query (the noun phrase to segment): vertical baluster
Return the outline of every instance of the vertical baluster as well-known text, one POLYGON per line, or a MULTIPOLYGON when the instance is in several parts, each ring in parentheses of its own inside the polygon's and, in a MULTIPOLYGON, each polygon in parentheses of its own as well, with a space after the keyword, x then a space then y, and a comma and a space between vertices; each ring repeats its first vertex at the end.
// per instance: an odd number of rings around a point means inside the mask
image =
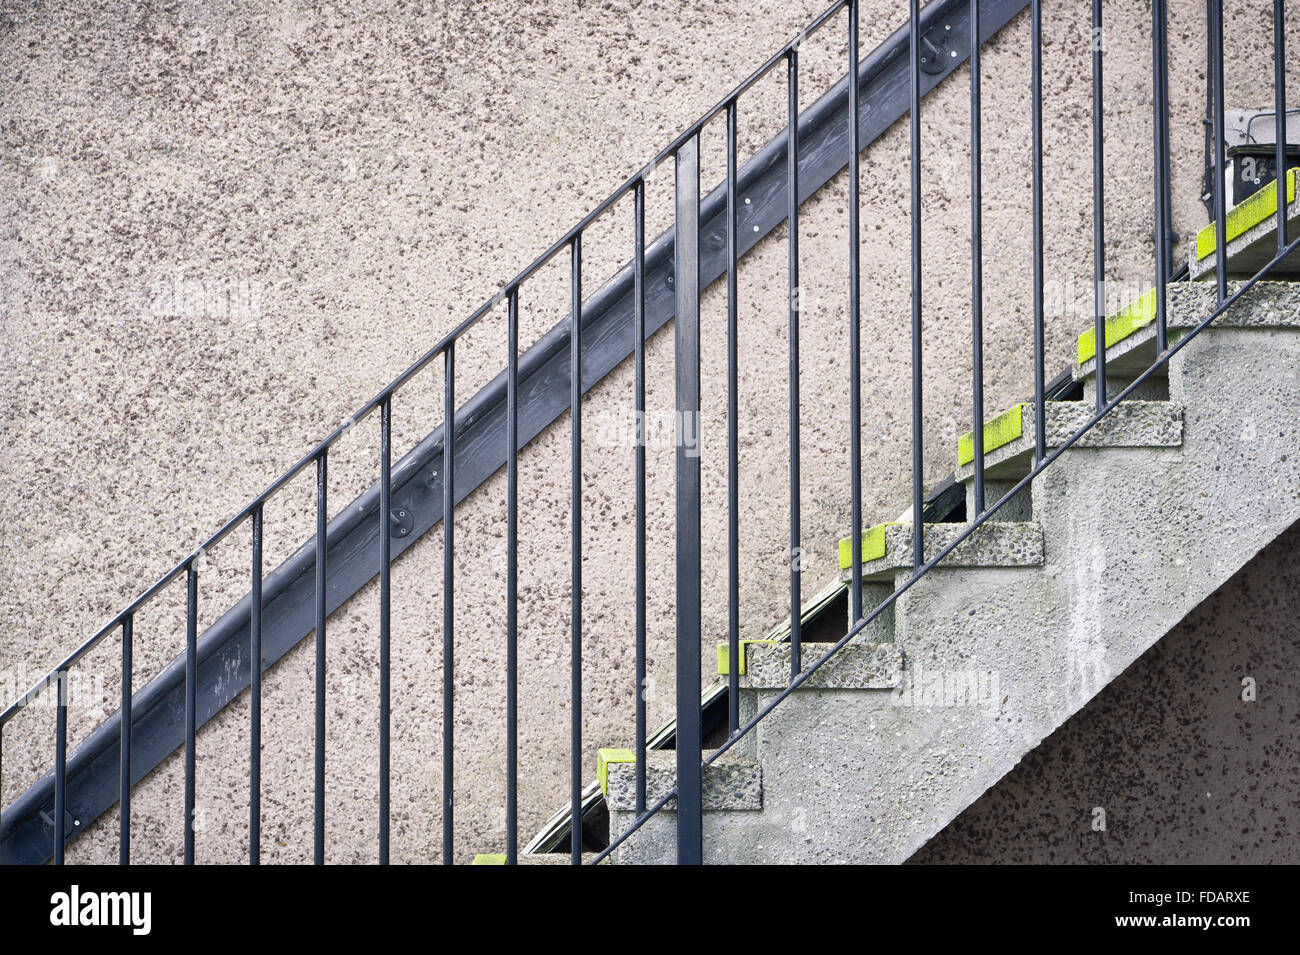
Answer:
POLYGON ((121 642, 121 688, 119 758, 119 865, 129 865, 130 851, 132 733, 133 615, 128 613, 122 621, 121 642))
POLYGON ((796 41, 787 54, 787 173, 789 368, 789 431, 790 479, 789 554, 790 564, 791 680, 801 671, 801 617, 800 492, 801 488, 800 447, 799 306, 798 191, 798 45, 796 41))
POLYGON ((67 670, 59 670, 56 676, 56 729, 54 827, 54 865, 63 865, 65 861, 65 848, 67 840, 66 823, 66 760, 67 738, 67 670))
POLYGON ((507 307, 507 396, 506 419, 507 469, 507 593, 506 597, 507 629, 506 653, 507 659, 506 711, 507 723, 506 759, 507 778, 506 827, 507 865, 516 865, 518 836, 517 825, 518 753, 517 607, 518 559, 517 533, 518 381, 518 287, 512 287, 508 292, 507 307))
POLYGON ((1153 206, 1155 225, 1156 275, 1155 295, 1156 303, 1156 354, 1163 354, 1167 346, 1167 294, 1166 283, 1169 273, 1167 238, 1168 224, 1165 214, 1165 203, 1168 144, 1163 135, 1167 118, 1166 79, 1167 63, 1164 59, 1164 47, 1166 0, 1152 0, 1153 98, 1153 128, 1155 160, 1155 193, 1153 206))
POLYGON ((327 537, 328 452, 323 450, 316 460, 316 509, 315 618, 314 785, 314 865, 323 865, 325 857, 325 806, 326 650, 326 616, 327 560, 328 554, 327 537))
POLYGON ((726 119, 727 303, 728 311, 727 334, 728 465, 728 731, 732 736, 739 730, 739 654, 740 650, 739 525, 739 454, 738 431, 739 400, 738 317, 738 215, 737 192, 737 102, 733 99, 727 106, 726 119))
POLYGON ((852 574, 850 596, 850 619, 854 624, 863 617, 863 592, 861 546, 862 529, 861 480, 860 317, 860 239, 859 232, 860 196, 859 115, 860 111, 859 48, 859 0, 850 0, 848 31, 849 76, 848 117, 848 152, 849 207, 848 214, 849 248, 849 356, 851 547, 852 574))
POLYGON ((184 803, 185 817, 184 840, 184 863, 191 866, 195 860, 195 822, 196 788, 195 784, 196 750, 197 640, 197 596, 198 574, 194 558, 187 566, 187 606, 186 629, 184 724, 185 736, 184 779, 184 803))
POLYGON ((911 149, 911 223, 912 357, 912 432, 913 454, 912 482, 913 502, 913 568, 919 568, 923 561, 924 547, 923 504, 923 457, 922 434, 923 400, 922 367, 922 317, 920 127, 920 61, 919 0, 910 0, 909 40, 911 65, 910 76, 911 110, 910 127, 911 149))
POLYGON ((973 493, 974 513, 966 516, 972 521, 985 511, 983 416, 982 242, 981 105, 980 73, 981 69, 980 0, 969 0, 969 14, 971 37, 970 68, 971 162, 972 332, 972 388, 974 453, 973 466, 973 493))
POLYGON ((1046 455, 1045 408, 1044 247, 1043 148, 1042 113, 1042 0, 1032 0, 1031 21, 1031 88, 1033 247, 1033 292, 1034 326, 1033 334, 1035 398, 1035 464, 1040 463, 1046 455))
POLYGON ((582 339, 581 232, 571 240, 571 304, 570 327, 571 409, 571 768, 571 861, 573 865, 581 865, 582 839, 582 580, 582 463, 581 459, 582 339))
POLYGON ((1274 0, 1274 28, 1275 108, 1276 134, 1275 149, 1277 204, 1277 243, 1279 254, 1288 243, 1288 226, 1286 212, 1286 191, 1287 173, 1286 164, 1287 126, 1286 119, 1285 20, 1283 0, 1274 0))
MULTIPOLYGON (((391 395, 386 395, 381 402, 380 471, 380 547, 379 554, 380 576, 379 611, 380 619, 379 648, 379 768, 378 789, 379 865, 388 865, 390 856, 390 740, 391 718, 391 550, 392 503, 391 498, 391 395)), ((444 791, 444 827, 447 796, 444 791)), ((449 477, 444 467, 444 486, 449 477)))
POLYGON ((1212 70, 1213 106, 1211 122, 1214 140, 1215 162, 1215 177, 1213 193, 1215 209, 1217 300, 1221 305, 1227 296, 1226 177, 1226 148, 1224 132, 1224 37, 1222 0, 1210 0, 1209 7, 1210 18, 1209 31, 1212 47, 1212 70))
POLYGON ((1173 231, 1171 154, 1168 37, 1168 0, 1162 0, 1161 15, 1162 28, 1160 34, 1160 71, 1161 91, 1160 134, 1163 145, 1162 168, 1160 172, 1164 186, 1161 202, 1162 215, 1165 226, 1165 250, 1166 282, 1172 276, 1174 269, 1174 235, 1173 231))
POLYGON ((1096 407, 1099 414, 1107 402, 1105 321, 1106 317, 1105 286, 1105 214, 1104 191, 1103 94, 1102 0, 1092 0, 1092 35, 1093 189, 1094 277, 1094 325, 1096 360, 1096 407))
POLYGON ((249 859, 250 865, 260 865, 261 740, 262 668, 263 538, 263 507, 260 503, 255 506, 252 516, 252 536, 250 618, 250 833, 249 859))
POLYGON ((444 701, 443 746, 444 800, 443 835, 444 863, 450 865, 454 860, 454 809, 455 649, 454 552, 455 530, 455 473, 456 467, 455 440, 456 428, 455 405, 455 342, 451 342, 445 353, 444 392, 444 463, 443 508, 444 531, 443 542, 443 610, 444 649, 443 658, 443 691, 444 701))
POLYGON ((635 532, 635 693, 636 813, 641 814, 646 810, 646 744, 647 728, 646 699, 647 634, 646 525, 645 319, 645 182, 641 179, 636 183, 634 196, 633 323, 634 353, 634 411, 636 423, 635 482, 636 527, 635 532))
POLYGON ((675 456, 676 504, 676 686, 678 810, 678 864, 702 863, 702 737, 700 695, 701 659, 701 472, 699 455, 700 389, 699 237, 699 134, 684 142, 676 156, 675 213, 675 401, 677 429, 675 456))

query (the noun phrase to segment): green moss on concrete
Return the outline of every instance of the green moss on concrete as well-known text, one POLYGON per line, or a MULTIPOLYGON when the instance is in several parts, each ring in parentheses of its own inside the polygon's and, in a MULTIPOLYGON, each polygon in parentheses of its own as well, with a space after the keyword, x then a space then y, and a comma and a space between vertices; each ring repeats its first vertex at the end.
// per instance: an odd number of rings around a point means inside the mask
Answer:
MULTIPOLYGON (((778 640, 766 639, 764 640, 740 640, 739 645, 739 675, 745 675, 746 647, 751 644, 776 644, 786 642, 778 640)), ((719 675, 725 676, 730 674, 729 663, 729 643, 720 643, 717 647, 717 663, 719 675)))
POLYGON ((608 766, 612 763, 635 763, 635 755, 631 750, 614 748, 600 748, 598 752, 598 779, 602 793, 608 795, 608 766))
MULTIPOLYGON (((864 532, 862 539, 861 554, 863 563, 882 558, 885 553, 885 536, 886 528, 893 526, 898 522, 891 522, 876 525, 864 532)), ((849 569, 852 565, 852 537, 847 537, 840 540, 838 547, 840 569, 849 569)))
MULTIPOLYGON (((1022 436, 1023 430, 1023 410, 1025 406, 1022 402, 984 423, 983 436, 985 454, 1008 444, 1022 436)), ((963 466, 974 462, 974 431, 965 433, 959 438, 958 455, 958 466, 963 466)))
MULTIPOLYGON (((1266 186, 1228 212, 1225 222, 1226 241, 1231 242, 1259 224, 1276 215, 1277 199, 1277 180, 1266 186)), ((1202 260, 1217 251, 1217 236, 1214 222, 1198 231, 1196 248, 1197 260, 1202 260)), ((1288 170, 1286 178, 1286 205, 1292 204, 1296 199, 1296 169, 1288 170)))
MULTIPOLYGON (((1156 314, 1156 290, 1152 288, 1115 315, 1107 318, 1105 324, 1105 346, 1109 348, 1155 320, 1156 314)), ((1077 340, 1077 362, 1081 365, 1095 357, 1096 353, 1095 329, 1091 328, 1081 334, 1077 340)))

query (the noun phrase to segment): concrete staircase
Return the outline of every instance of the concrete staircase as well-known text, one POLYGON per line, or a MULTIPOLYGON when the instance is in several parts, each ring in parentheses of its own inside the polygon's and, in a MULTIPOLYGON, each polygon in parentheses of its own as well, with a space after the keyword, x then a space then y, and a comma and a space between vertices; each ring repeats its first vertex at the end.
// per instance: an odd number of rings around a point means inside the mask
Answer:
MULTIPOLYGON (((903 862, 1300 516, 1300 285, 1262 281, 1171 359, 1167 367, 1048 467, 1028 488, 897 600, 897 604, 760 722, 750 735, 705 771, 705 859, 715 863, 903 862)), ((1033 463, 1034 407, 1021 404, 986 423, 986 491, 990 504, 1028 473, 1033 463)), ((869 609, 912 573, 912 525, 899 523, 875 526, 863 536, 865 602, 869 609)), ((1154 358, 1154 323, 1146 296, 1107 325, 1108 390, 1115 394, 1154 358)), ((757 641, 741 647, 742 724, 789 685, 789 644, 757 641)), ((1080 337, 1075 378, 1084 385, 1085 401, 1048 402, 1045 411, 1048 448, 1058 447, 1093 415, 1095 349, 1090 332, 1080 337)), ((613 852, 617 863, 673 862, 676 851, 675 817, 671 802, 613 852)), ((602 754, 601 776, 614 836, 633 824, 634 766, 625 752, 602 754)), ((1213 312, 1217 300, 1211 284, 1169 285, 1170 344, 1213 312)), ((674 784, 673 753, 651 753, 647 769, 650 803, 674 784)), ((927 525, 927 558, 958 535, 962 524, 927 525)), ((972 452, 969 434, 958 447, 956 479, 966 483, 969 511, 972 452)), ((805 666, 830 646, 803 644, 805 666)), ((841 568, 849 574, 848 541, 842 541, 841 568)), ((723 647, 718 670, 730 667, 723 647)))

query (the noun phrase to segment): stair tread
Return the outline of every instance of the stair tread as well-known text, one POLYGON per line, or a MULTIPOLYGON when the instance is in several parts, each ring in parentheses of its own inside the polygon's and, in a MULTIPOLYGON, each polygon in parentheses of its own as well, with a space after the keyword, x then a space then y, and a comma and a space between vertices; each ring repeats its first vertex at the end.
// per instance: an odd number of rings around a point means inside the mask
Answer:
MULTIPOLYGON (((1155 300, 1153 289, 1115 316, 1107 319, 1106 329, 1107 365, 1109 370, 1132 352, 1137 351, 1124 363, 1136 371, 1145 370, 1154 361, 1155 315, 1155 300)), ((1249 292, 1250 308, 1232 307, 1214 321, 1215 327, 1255 327, 1300 328, 1300 283, 1274 280, 1258 282, 1249 292)), ((1212 314, 1218 304, 1217 289, 1212 285, 1199 282, 1180 282, 1167 285, 1167 327, 1171 333, 1171 340, 1177 338, 1177 333, 1197 326, 1212 314)), ((1089 327, 1078 336, 1076 362, 1071 373, 1076 381, 1086 379, 1095 372, 1095 330, 1089 327)), ((1243 283, 1229 282, 1228 294, 1235 294, 1243 283)))
MULTIPOLYGON (((1129 399, 1119 404, 1075 442, 1075 447, 1176 447, 1182 444, 1183 406, 1173 402, 1129 399)), ((1034 403, 1026 401, 985 422, 985 470, 1000 466, 1005 470, 1015 470, 1014 465, 1025 464, 1035 451, 1034 403)), ((1050 401, 1045 404, 1045 436, 1048 449, 1059 447, 1090 420, 1096 411, 1094 403, 1087 401, 1050 401)), ((968 481, 973 475, 973 433, 969 432, 959 439, 958 464, 955 476, 958 481, 968 481)), ((1017 475, 1028 473, 1028 466, 1017 469, 1017 475)))
MULTIPOLYGON (((848 643, 801 685, 810 689, 857 689, 868 690, 893 689, 899 685, 902 677, 903 655, 894 643, 848 643)), ((751 689, 782 689, 789 684, 791 648, 789 642, 755 641, 742 641, 743 654, 740 677, 740 686, 751 689)), ((803 643, 801 647, 801 664, 804 672, 835 645, 828 643, 803 643)), ((718 650, 719 674, 729 673, 727 644, 720 644, 718 650)))
MULTIPOLYGON (((762 810, 762 770, 758 760, 727 752, 703 770, 703 807, 707 810, 762 810)), ((613 811, 635 811, 636 767, 632 759, 621 759, 605 763, 603 787, 608 808, 613 811)), ((676 752, 671 750, 653 750, 646 753, 646 782, 647 804, 651 806, 676 786, 676 752)), ((676 811, 676 799, 671 799, 664 806, 664 811, 676 811)), ((617 753, 630 755, 630 751, 621 750, 617 753)))
MULTIPOLYGON (((1041 526, 1036 522, 989 522, 978 527, 972 535, 945 557, 942 567, 1023 567, 1040 566, 1043 562, 1043 538, 1041 526)), ((864 533, 862 551, 864 576, 882 574, 913 565, 913 526, 911 522, 898 522, 877 525, 864 533)), ((925 524, 924 538, 925 560, 930 559, 967 529, 968 525, 960 523, 925 524)), ((851 537, 839 541, 840 573, 843 580, 851 579, 851 537)))

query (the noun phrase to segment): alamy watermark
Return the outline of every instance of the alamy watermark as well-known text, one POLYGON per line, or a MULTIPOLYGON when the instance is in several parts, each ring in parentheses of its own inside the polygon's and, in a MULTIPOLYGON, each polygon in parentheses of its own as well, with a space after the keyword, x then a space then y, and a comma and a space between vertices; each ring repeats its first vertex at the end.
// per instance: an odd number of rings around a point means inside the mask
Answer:
POLYGON ((596 437, 597 445, 603 447, 635 447, 641 444, 650 448, 671 448, 682 447, 688 457, 699 457, 701 452, 700 435, 700 413, 693 411, 647 411, 640 412, 631 411, 601 415, 597 424, 596 437))
POLYGON ((1063 280, 1052 279, 1043 283, 1043 311, 1046 316, 1087 320, 1094 318, 1100 301, 1105 315, 1110 316, 1117 314, 1146 294, 1153 287, 1150 282, 1139 280, 1112 280, 1096 283, 1090 278, 1069 277, 1063 280))
POLYGON ((1000 676, 996 671, 971 670, 927 669, 917 660, 914 666, 904 671, 902 684, 891 700, 896 706, 955 707, 971 707, 994 712, 1001 704, 1000 676))
POLYGON ((177 272, 172 275, 155 280, 150 286, 150 313, 156 317, 171 318, 205 319, 248 323, 261 318, 262 288, 258 281, 245 275, 231 275, 217 278, 190 276, 177 272))
POLYGON ((70 669, 36 691, 31 689, 39 677, 28 673, 24 665, 14 669, 0 670, 0 706, 16 700, 21 707, 55 708, 61 697, 69 709, 108 711, 108 699, 105 689, 105 682, 101 674, 83 669, 70 669))

